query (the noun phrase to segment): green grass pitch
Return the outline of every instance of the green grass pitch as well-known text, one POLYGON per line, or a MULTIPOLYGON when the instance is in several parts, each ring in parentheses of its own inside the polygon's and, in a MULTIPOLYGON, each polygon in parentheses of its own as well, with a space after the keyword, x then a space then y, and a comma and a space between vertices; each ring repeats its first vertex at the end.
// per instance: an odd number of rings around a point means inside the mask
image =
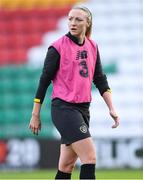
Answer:
MULTIPOLYGON (((26 180, 35 179, 39 180, 44 179, 54 179, 54 178, 56 171, 57 170, 38 170, 34 171, 0 171, 0 179, 28 179, 26 180)), ((131 170, 96 170, 96 173, 97 179, 115 179, 113 180, 122 179, 143 179, 143 170, 133 170, 129 169, 131 170)), ((73 172, 72 179, 78 179, 79 175, 79 172, 80 171, 76 170, 73 172)))

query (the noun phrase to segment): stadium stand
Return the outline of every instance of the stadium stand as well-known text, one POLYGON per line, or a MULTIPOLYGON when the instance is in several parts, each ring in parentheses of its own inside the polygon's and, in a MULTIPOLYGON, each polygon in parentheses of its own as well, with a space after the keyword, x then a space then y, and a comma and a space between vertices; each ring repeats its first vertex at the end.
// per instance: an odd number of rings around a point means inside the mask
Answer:
MULTIPOLYGON (((55 8, 53 11, 56 11, 57 13, 48 17, 48 15, 51 11, 51 9, 46 9, 42 14, 41 12, 43 11, 39 10, 32 10, 28 11, 28 15, 24 17, 24 13, 19 14, 19 12, 18 12, 14 14, 11 12, 9 12, 8 16, 4 17, 6 16, 1 17, 0 26, 0 56, 1 62, 0 60, 0 65, 7 64, 17 64, 17 59, 21 60, 21 63, 26 63, 27 61, 27 57, 26 55, 28 48, 37 45, 41 43, 43 33, 48 32, 46 31, 52 30, 56 28, 57 20, 60 16, 63 16, 63 14, 58 12, 55 8)), ((64 13, 66 13, 68 7, 64 8, 64 13)), ((25 14, 27 14, 27 12, 25 9, 25 14)))
POLYGON ((66 14, 71 6, 76 2, 81 2, 78 0, 51 0, 17 0, 13 1, 9 0, 1 0, 0 7, 0 65, 9 64, 20 64, 20 59, 22 64, 27 63, 27 51, 29 47, 35 46, 41 43, 43 33, 56 29, 58 19, 66 14))
POLYGON ((68 6, 72 6, 74 4, 78 2, 83 2, 83 0, 13 0, 15 1, 7 0, 1 0, 0 5, 1 8, 12 9, 29 9, 34 7, 37 8, 54 7, 55 7, 55 6, 60 8, 66 5, 68 6))
MULTIPOLYGON (((5 134, 5 137, 12 137, 16 135, 22 138, 24 134, 27 134, 28 130, 28 122, 30 117, 32 106, 34 92, 40 75, 40 69, 35 70, 23 65, 21 66, 5 66, 0 68, 0 75, 1 79, 0 88, 0 97, 1 101, 0 110, 1 133, 5 134), (4 127, 8 125, 9 126, 11 125, 14 130, 14 131, 4 131, 3 128, 4 127), (16 131, 18 127, 22 130, 20 131, 16 131)), ((47 125, 48 123, 49 132, 47 131, 49 137, 53 136, 51 125, 50 118, 50 108, 49 99, 48 102, 44 108, 44 110, 42 114, 43 123, 47 125)), ((47 100, 50 96, 51 89, 47 95, 47 100)))

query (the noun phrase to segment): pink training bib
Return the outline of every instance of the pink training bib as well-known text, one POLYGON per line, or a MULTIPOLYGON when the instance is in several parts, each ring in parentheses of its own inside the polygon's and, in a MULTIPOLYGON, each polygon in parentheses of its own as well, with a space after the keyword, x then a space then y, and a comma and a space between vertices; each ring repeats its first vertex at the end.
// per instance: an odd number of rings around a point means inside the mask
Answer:
POLYGON ((65 35, 53 43, 52 46, 59 52, 60 56, 60 66, 54 79, 53 80, 53 86, 52 99, 55 98, 60 98, 68 102, 75 103, 90 102, 91 100, 91 87, 94 73, 97 55, 97 46, 90 40, 86 38, 84 43, 82 46, 78 45, 71 40, 70 38, 65 35))

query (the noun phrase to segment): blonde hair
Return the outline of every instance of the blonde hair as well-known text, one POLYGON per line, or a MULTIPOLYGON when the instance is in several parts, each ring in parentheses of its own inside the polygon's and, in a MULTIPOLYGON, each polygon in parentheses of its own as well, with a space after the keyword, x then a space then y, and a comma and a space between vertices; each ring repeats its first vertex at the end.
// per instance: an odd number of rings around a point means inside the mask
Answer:
POLYGON ((88 23, 89 21, 89 27, 87 27, 86 32, 85 34, 88 39, 91 35, 92 27, 92 14, 88 8, 83 6, 75 6, 71 9, 77 9, 82 10, 87 13, 88 23))

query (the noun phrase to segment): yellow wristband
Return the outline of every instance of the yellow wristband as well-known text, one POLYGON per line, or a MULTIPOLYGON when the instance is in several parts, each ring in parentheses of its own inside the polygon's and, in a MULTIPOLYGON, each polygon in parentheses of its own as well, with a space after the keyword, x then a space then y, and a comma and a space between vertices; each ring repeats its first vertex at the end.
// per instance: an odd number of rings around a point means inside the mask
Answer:
POLYGON ((40 103, 40 99, 36 98, 35 97, 34 102, 39 103, 40 103))
POLYGON ((111 89, 107 89, 107 93, 108 92, 112 93, 111 89))

